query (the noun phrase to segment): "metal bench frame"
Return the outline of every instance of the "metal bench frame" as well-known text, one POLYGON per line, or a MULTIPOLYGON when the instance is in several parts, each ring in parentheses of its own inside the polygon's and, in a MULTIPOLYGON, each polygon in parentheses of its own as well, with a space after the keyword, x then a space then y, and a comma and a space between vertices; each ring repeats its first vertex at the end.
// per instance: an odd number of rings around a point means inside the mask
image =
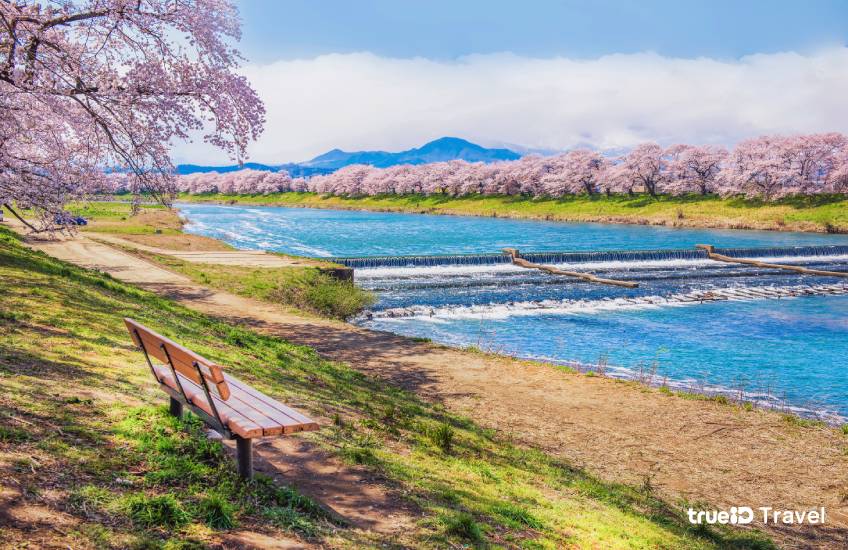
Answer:
POLYGON ((197 371, 207 402, 214 415, 210 415, 205 411, 194 405, 183 389, 179 376, 171 360, 170 355, 164 343, 160 344, 160 348, 168 360, 168 365, 179 391, 165 384, 159 377, 154 367, 142 338, 137 329, 133 329, 151 372, 163 390, 170 396, 169 411, 173 416, 181 418, 183 414, 183 407, 186 406, 226 439, 232 439, 236 441, 236 448, 238 471, 240 477, 247 480, 253 478, 253 464, 252 439, 243 438, 231 431, 221 419, 213 399, 205 377, 197 361, 193 361, 193 366, 197 371))

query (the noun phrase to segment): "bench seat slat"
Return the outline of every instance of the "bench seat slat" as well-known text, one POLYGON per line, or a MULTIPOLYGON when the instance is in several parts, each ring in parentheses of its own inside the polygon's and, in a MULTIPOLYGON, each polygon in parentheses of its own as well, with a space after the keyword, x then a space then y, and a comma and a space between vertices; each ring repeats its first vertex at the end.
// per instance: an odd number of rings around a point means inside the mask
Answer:
MULTIPOLYGON (((278 435, 317 430, 319 425, 310 419, 276 402, 272 398, 263 395, 265 400, 272 402, 276 405, 271 407, 267 402, 256 399, 254 395, 243 390, 248 386, 229 376, 228 384, 235 380, 237 387, 231 387, 231 396, 225 403, 213 395, 213 399, 218 410, 225 422, 231 419, 235 419, 239 422, 245 421, 259 427, 262 432, 252 437, 278 435), (292 418, 291 413, 297 414, 299 418, 292 418)), ((180 380, 187 392, 190 386, 193 393, 201 403, 193 403, 200 406, 203 410, 209 412, 202 388, 192 381, 179 374, 180 380)), ((167 367, 154 367, 163 383, 173 389, 177 389, 170 371, 167 367)), ((251 434, 255 431, 251 428, 251 434)))
MULTIPOLYGON (((265 427, 254 419, 247 417, 241 412, 231 407, 228 403, 213 395, 213 401, 222 421, 230 431, 244 438, 262 437, 265 433, 265 427)), ((197 407, 214 417, 203 390, 198 384, 178 373, 182 385, 193 406, 197 407)), ((168 368, 160 366, 154 366, 161 383, 175 391, 179 396, 179 390, 174 382, 172 374, 168 368)), ((269 423, 267 427, 273 433, 273 428, 269 423)), ((276 434, 269 434, 274 435, 282 433, 280 429, 276 434)))
POLYGON ((238 398, 243 402, 275 420, 284 426, 284 433, 291 433, 303 431, 311 431, 319 429, 318 423, 295 410, 280 403, 271 397, 235 378, 224 373, 224 377, 231 390, 232 396, 238 398))

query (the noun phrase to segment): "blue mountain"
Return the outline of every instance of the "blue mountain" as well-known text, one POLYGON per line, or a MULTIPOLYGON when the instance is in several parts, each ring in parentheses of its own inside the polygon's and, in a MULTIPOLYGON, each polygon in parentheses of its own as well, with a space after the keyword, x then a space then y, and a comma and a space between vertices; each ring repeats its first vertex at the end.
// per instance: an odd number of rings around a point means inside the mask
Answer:
POLYGON ((299 177, 330 173, 343 167, 354 164, 364 164, 382 168, 402 164, 422 164, 462 159, 469 162, 492 162, 519 159, 522 155, 509 149, 501 148, 486 148, 463 139, 452 137, 443 137, 430 142, 420 147, 394 153, 383 151, 364 151, 350 152, 334 149, 305 162, 276 165, 269 165, 257 163, 245 163, 244 165, 210 166, 183 164, 177 166, 177 173, 182 175, 200 172, 229 172, 246 168, 273 171, 286 170, 293 177, 299 177))
POLYGON ((394 153, 383 151, 368 151, 346 152, 339 149, 335 149, 300 164, 302 166, 335 170, 353 164, 364 164, 382 168, 402 164, 421 164, 461 159, 470 162, 490 162, 519 159, 521 155, 508 149, 489 149, 460 138, 450 137, 443 137, 430 142, 420 147, 394 153))

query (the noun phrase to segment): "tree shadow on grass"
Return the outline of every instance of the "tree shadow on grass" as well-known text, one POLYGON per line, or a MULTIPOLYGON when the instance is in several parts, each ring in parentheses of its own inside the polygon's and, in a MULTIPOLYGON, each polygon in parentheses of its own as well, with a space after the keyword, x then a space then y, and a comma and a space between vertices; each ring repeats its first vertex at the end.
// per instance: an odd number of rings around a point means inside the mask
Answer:
POLYGON ((92 379, 92 374, 77 364, 69 361, 53 361, 41 356, 4 345, 0 345, 0 372, 8 375, 34 377, 41 379, 54 381, 71 379, 84 382, 92 379))
POLYGON ((819 194, 821 195, 801 196, 799 195, 786 197, 771 201, 767 201, 761 198, 757 198, 735 197, 727 200, 725 204, 730 207, 747 209, 771 206, 788 206, 798 210, 808 209, 841 203, 848 201, 848 196, 835 194, 819 194))

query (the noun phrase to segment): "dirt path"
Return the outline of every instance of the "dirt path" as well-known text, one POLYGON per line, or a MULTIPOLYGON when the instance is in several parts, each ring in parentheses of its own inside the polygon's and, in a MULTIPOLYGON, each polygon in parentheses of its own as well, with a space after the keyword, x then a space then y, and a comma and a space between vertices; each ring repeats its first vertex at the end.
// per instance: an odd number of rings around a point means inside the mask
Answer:
POLYGON ((150 253, 170 255, 185 261, 195 263, 206 263, 252 267, 279 268, 317 266, 325 266, 326 263, 305 258, 297 258, 268 253, 261 250, 201 250, 185 251, 171 250, 159 247, 142 244, 131 240, 104 233, 89 232, 85 234, 97 240, 119 245, 133 247, 150 253))
POLYGON ((173 298, 189 307, 315 348, 321 355, 383 378, 469 416, 482 425, 496 429, 519 442, 541 448, 607 480, 647 485, 675 503, 680 498, 726 508, 733 506, 771 506, 777 509, 803 510, 823 506, 828 510, 826 526, 768 528, 789 547, 847 547, 848 539, 848 439, 835 430, 795 426, 782 420, 777 412, 747 411, 712 402, 683 399, 615 380, 561 372, 549 366, 461 351, 330 321, 303 318, 280 311, 272 305, 208 289, 116 249, 82 238, 62 243, 33 243, 34 247, 65 260, 111 273, 117 278, 140 285, 173 298))

